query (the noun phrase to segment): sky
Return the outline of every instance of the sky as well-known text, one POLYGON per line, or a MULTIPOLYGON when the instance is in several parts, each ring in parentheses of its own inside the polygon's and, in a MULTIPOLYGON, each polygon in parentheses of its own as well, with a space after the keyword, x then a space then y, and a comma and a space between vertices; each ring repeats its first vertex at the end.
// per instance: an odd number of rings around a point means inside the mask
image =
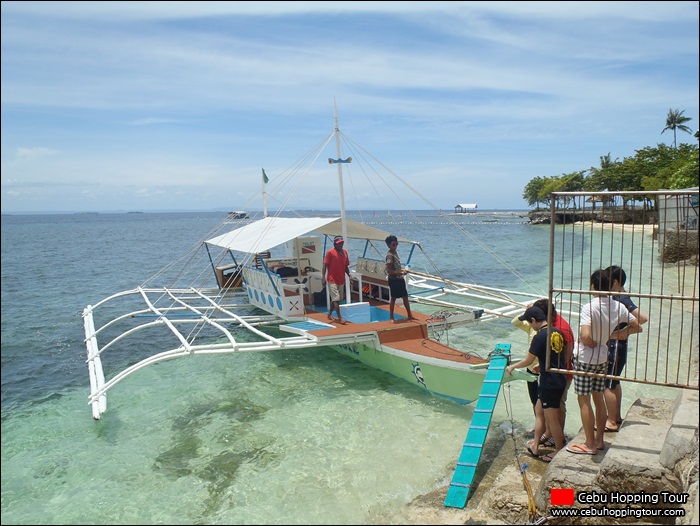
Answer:
MULTIPOLYGON (((550 177, 599 167, 602 155, 621 160, 646 147, 673 143, 673 132, 663 131, 669 109, 683 110, 693 134, 699 127, 699 2, 28 2, 2 1, 1 26, 1 205, 3 213, 42 212, 261 210, 261 168, 272 181, 333 131, 335 109, 342 132, 382 161, 428 201, 408 197, 395 203, 367 187, 360 208, 426 209, 425 202, 447 210, 460 203, 476 203, 480 209, 527 209, 523 189, 534 177, 550 177)), ((287 206, 300 209, 339 209, 326 192, 307 191, 293 196, 287 206)), ((313 172, 319 185, 337 181, 335 169, 327 164, 313 172)), ((677 142, 696 143, 695 137, 678 130, 677 142)))

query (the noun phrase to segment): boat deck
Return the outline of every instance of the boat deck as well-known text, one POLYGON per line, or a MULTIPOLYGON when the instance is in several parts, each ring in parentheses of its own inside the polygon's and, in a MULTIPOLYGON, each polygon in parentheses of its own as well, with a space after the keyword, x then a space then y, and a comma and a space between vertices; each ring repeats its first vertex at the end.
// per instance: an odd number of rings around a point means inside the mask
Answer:
MULTIPOLYGON (((322 312, 313 310, 307 306, 305 316, 320 323, 334 326, 330 328, 311 329, 306 332, 319 339, 319 343, 323 344, 324 339, 332 339, 339 336, 376 332, 380 342, 384 345, 421 356, 475 365, 488 362, 477 356, 456 349, 429 338, 427 324, 430 317, 420 312, 412 312, 416 320, 398 319, 396 324, 388 320, 365 323, 354 323, 348 320, 345 325, 329 320, 324 306, 322 312)), ((370 305, 388 311, 390 307, 385 303, 370 301, 370 305)), ((397 306, 395 312, 400 315, 406 311, 397 306)))

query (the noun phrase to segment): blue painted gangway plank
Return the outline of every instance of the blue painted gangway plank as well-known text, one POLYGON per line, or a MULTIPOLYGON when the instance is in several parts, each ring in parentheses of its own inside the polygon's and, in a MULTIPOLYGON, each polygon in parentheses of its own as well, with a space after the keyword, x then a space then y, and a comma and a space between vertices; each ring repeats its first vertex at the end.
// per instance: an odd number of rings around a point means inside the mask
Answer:
POLYGON ((491 358, 466 438, 461 451, 447 494, 444 505, 449 507, 464 508, 466 504, 486 438, 510 354, 510 344, 497 344, 491 358))

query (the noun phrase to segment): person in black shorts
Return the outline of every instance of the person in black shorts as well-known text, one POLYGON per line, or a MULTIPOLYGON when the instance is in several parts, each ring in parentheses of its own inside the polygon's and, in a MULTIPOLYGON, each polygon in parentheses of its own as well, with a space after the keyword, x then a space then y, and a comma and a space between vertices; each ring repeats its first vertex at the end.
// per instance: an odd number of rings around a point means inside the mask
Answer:
POLYGON ((397 298, 403 298, 403 303, 407 313, 407 320, 416 320, 412 315, 404 276, 409 272, 403 269, 401 263, 400 258, 397 252, 398 240, 395 235, 390 235, 386 237, 385 242, 389 249, 385 257, 386 269, 390 291, 390 321, 396 323, 394 316, 395 303, 397 298))
POLYGON ((541 437, 547 427, 555 440, 555 452, 539 456, 539 440, 530 440, 527 445, 529 453, 545 462, 550 462, 555 454, 564 447, 564 434, 559 418, 559 409, 562 397, 567 384, 567 379, 565 374, 547 371, 547 356, 549 356, 551 368, 566 369, 566 358, 564 337, 560 329, 552 328, 548 347, 548 340, 547 317, 541 309, 533 306, 528 308, 520 318, 524 321, 528 321, 533 330, 537 331, 531 342, 528 355, 517 363, 509 365, 506 370, 510 376, 514 369, 528 366, 538 359, 540 367, 540 373, 538 381, 538 398, 543 408, 544 418, 537 418, 535 425, 535 437, 541 437))

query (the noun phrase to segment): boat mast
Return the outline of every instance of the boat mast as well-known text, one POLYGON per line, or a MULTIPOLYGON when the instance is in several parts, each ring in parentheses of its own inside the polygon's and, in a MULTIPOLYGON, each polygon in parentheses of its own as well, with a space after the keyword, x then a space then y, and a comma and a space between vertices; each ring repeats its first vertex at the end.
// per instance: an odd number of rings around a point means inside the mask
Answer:
MULTIPOLYGON (((334 132, 336 143, 336 152, 337 158, 334 163, 337 164, 339 187, 340 207, 342 235, 345 242, 345 248, 347 249, 348 243, 346 217, 343 182, 342 165, 346 162, 352 162, 350 157, 346 160, 341 160, 341 154, 340 135, 338 123, 338 117, 336 101, 334 97, 334 119, 335 125, 334 132)), ((346 274, 345 279, 345 285, 347 293, 346 296, 346 303, 350 303, 351 299, 349 278, 346 274)))

